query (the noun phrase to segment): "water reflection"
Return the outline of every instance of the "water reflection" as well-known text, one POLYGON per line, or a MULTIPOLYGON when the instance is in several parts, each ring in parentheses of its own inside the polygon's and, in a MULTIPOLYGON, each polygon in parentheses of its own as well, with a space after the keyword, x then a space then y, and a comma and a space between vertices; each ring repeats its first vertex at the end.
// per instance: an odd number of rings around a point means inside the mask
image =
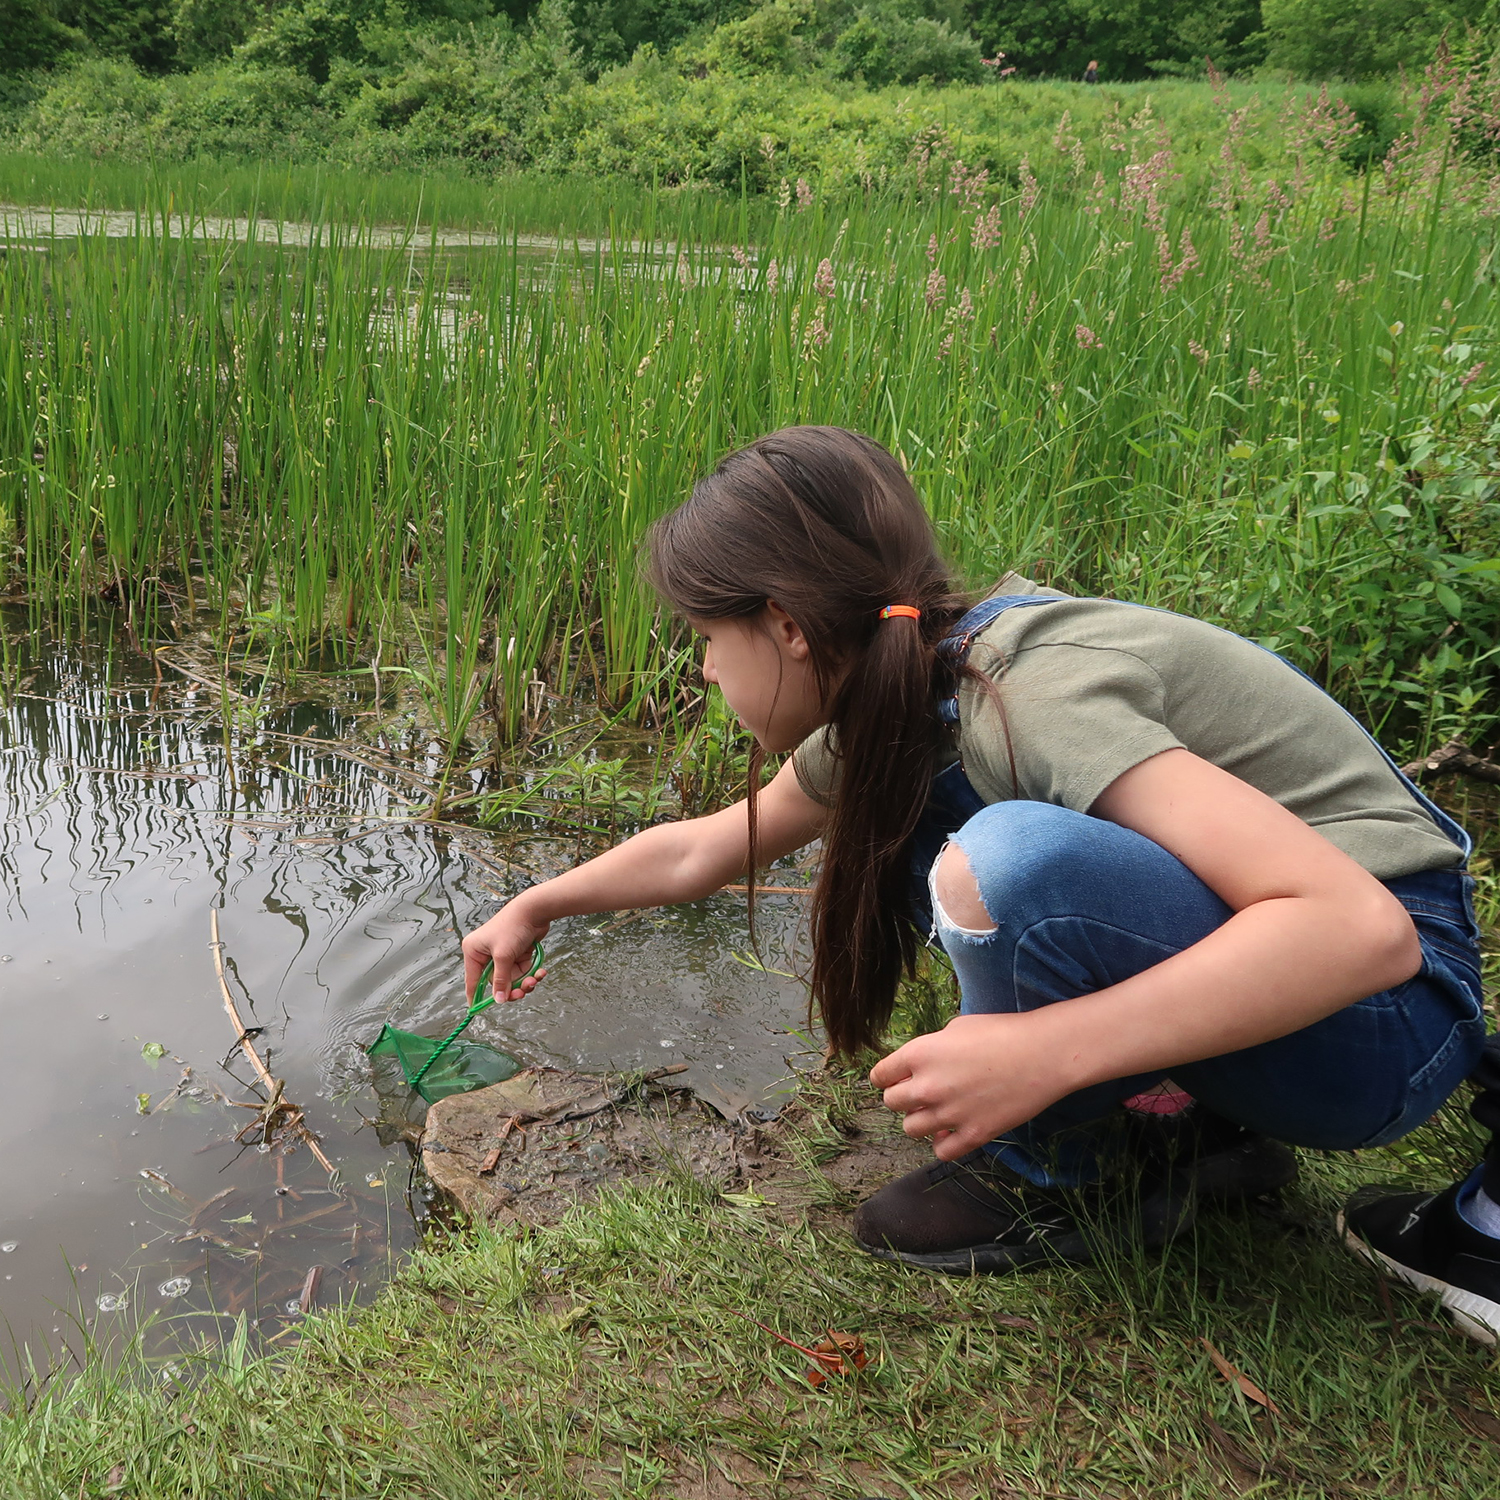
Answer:
MULTIPOLYGON (((232 756, 206 692, 158 683, 148 663, 108 648, 108 640, 77 649, 36 647, 0 720, 0 1054, 7 1060, 7 1107, 0 1115, 0 1310, 16 1339, 56 1343, 76 1310, 99 1332, 149 1311, 192 1333, 209 1333, 242 1311, 274 1335, 304 1313, 377 1286, 416 1234, 406 1202, 409 1154, 364 1126, 378 1113, 363 1049, 388 1019, 409 1030, 443 1032, 463 1010, 457 938, 527 878, 493 845, 468 850, 442 830, 408 823, 401 796, 375 773, 312 742, 345 734, 369 707, 352 688, 328 701, 279 706, 239 726, 232 756), (233 1138, 250 1121, 251 1077, 220 996, 208 939, 211 907, 219 906, 226 979, 257 1048, 342 1174, 338 1193, 305 1148, 284 1158, 233 1138)), ((600 1070, 688 1062, 688 1080, 726 1112, 766 1099, 801 1048, 802 988, 749 966, 739 900, 727 897, 616 922, 580 918, 553 931, 553 975, 531 1001, 484 1013, 472 1034, 521 1057, 600 1070)), ((783 952, 799 914, 793 901, 766 902, 763 954, 783 952)), ((545 869, 560 856, 537 843, 523 851, 528 869, 545 869)))

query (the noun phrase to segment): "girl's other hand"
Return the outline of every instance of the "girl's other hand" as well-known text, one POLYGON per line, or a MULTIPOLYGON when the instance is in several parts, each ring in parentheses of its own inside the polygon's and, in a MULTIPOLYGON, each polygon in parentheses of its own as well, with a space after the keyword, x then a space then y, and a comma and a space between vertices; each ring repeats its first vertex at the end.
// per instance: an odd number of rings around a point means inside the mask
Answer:
POLYGON ((936 1156, 952 1161, 1030 1119, 1078 1086, 1068 1073, 1046 1010, 1031 1013, 958 1016, 940 1031, 915 1038, 879 1062, 870 1073, 871 1082, 883 1091, 885 1107, 906 1116, 902 1129, 911 1137, 931 1137, 936 1156))
POLYGON ((493 962, 492 990, 496 1000, 518 1000, 531 991, 546 972, 545 968, 533 976, 529 974, 535 947, 547 933, 550 924, 528 919, 513 900, 487 922, 467 935, 462 941, 465 969, 466 995, 471 1002, 486 964, 493 962))

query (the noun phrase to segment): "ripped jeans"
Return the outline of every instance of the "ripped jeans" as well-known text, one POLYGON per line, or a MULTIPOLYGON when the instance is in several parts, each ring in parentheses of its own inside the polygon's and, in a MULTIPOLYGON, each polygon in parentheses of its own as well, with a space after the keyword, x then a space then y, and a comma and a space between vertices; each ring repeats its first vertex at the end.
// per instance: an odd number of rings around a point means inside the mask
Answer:
MULTIPOLYGON (((956 765, 937 779, 933 792, 969 815, 946 824, 969 864, 994 931, 964 931, 952 925, 929 890, 915 892, 919 911, 931 898, 935 932, 957 971, 964 1014, 1014 1013, 1107 988, 1192 945, 1231 917, 1231 911, 1191 870, 1151 840, 1123 827, 1049 804, 1024 801, 965 807, 967 784, 956 765)), ((1346 1150, 1392 1142, 1430 1117, 1478 1062, 1485 1037, 1471 877, 1454 869, 1415 874, 1385 882, 1410 913, 1420 937, 1424 963, 1416 976, 1284 1037, 1210 1059, 1171 1068, 1171 1078, 1215 1114, 1293 1145, 1346 1150)), ((1163 1072, 1117 1079, 1066 1096, 987 1148, 1039 1185, 1088 1182, 1098 1177, 1107 1118, 1122 1101, 1162 1081, 1163 1072)), ((928 876, 942 847, 942 824, 929 821, 913 845, 914 875, 928 876)))

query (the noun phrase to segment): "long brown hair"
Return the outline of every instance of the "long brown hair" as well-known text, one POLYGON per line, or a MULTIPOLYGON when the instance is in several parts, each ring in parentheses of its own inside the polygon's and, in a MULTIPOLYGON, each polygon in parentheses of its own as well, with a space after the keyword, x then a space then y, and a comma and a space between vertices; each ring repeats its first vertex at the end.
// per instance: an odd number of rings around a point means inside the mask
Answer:
MULTIPOLYGON (((901 465, 873 439, 836 427, 783 428, 725 457, 682 506, 655 524, 649 540, 649 579, 679 612, 708 620, 754 617, 773 599, 801 627, 828 718, 830 742, 837 754, 837 789, 823 839, 821 870, 812 901, 812 992, 830 1044, 845 1056, 878 1042, 891 1011, 899 978, 914 962, 918 937, 907 918, 906 850, 923 809, 943 734, 937 703, 952 674, 934 650, 967 603, 953 590, 928 517, 901 465), (914 605, 921 619, 879 617, 887 604, 914 605)), ((761 756, 752 754, 750 784, 751 892, 756 860, 756 794, 761 756)))

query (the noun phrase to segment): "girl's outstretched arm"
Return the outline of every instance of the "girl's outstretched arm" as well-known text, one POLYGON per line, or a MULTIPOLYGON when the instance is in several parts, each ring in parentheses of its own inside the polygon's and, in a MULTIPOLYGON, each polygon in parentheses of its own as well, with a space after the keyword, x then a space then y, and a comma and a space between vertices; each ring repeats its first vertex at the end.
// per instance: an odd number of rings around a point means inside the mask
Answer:
POLYGON ((1068 1093, 1102 1081, 1160 1070, 1242 1049, 1292 1033, 1344 1007, 1409 979, 1422 964, 1418 936, 1403 906, 1379 881, 1307 824, 1255 788, 1181 748, 1148 759, 1114 781, 1090 811, 1148 837, 1182 861, 1235 912, 1228 922, 1191 947, 1119 984, 1027 1013, 960 1016, 942 1031, 915 1039, 880 1062, 870 1075, 890 1108, 905 1114, 907 1134, 933 1137, 938 1156, 951 1160, 1020 1124, 1068 1093))
MULTIPOLYGON (((467 991, 471 997, 485 965, 493 959, 496 998, 516 999, 534 987, 535 980, 517 981, 530 965, 532 949, 559 917, 681 903, 703 898, 747 872, 749 857, 748 803, 743 800, 717 814, 649 828, 601 855, 522 893, 462 940, 467 991)), ((764 862, 785 856, 819 837, 827 813, 802 790, 789 759, 758 797, 758 855, 764 862)))

